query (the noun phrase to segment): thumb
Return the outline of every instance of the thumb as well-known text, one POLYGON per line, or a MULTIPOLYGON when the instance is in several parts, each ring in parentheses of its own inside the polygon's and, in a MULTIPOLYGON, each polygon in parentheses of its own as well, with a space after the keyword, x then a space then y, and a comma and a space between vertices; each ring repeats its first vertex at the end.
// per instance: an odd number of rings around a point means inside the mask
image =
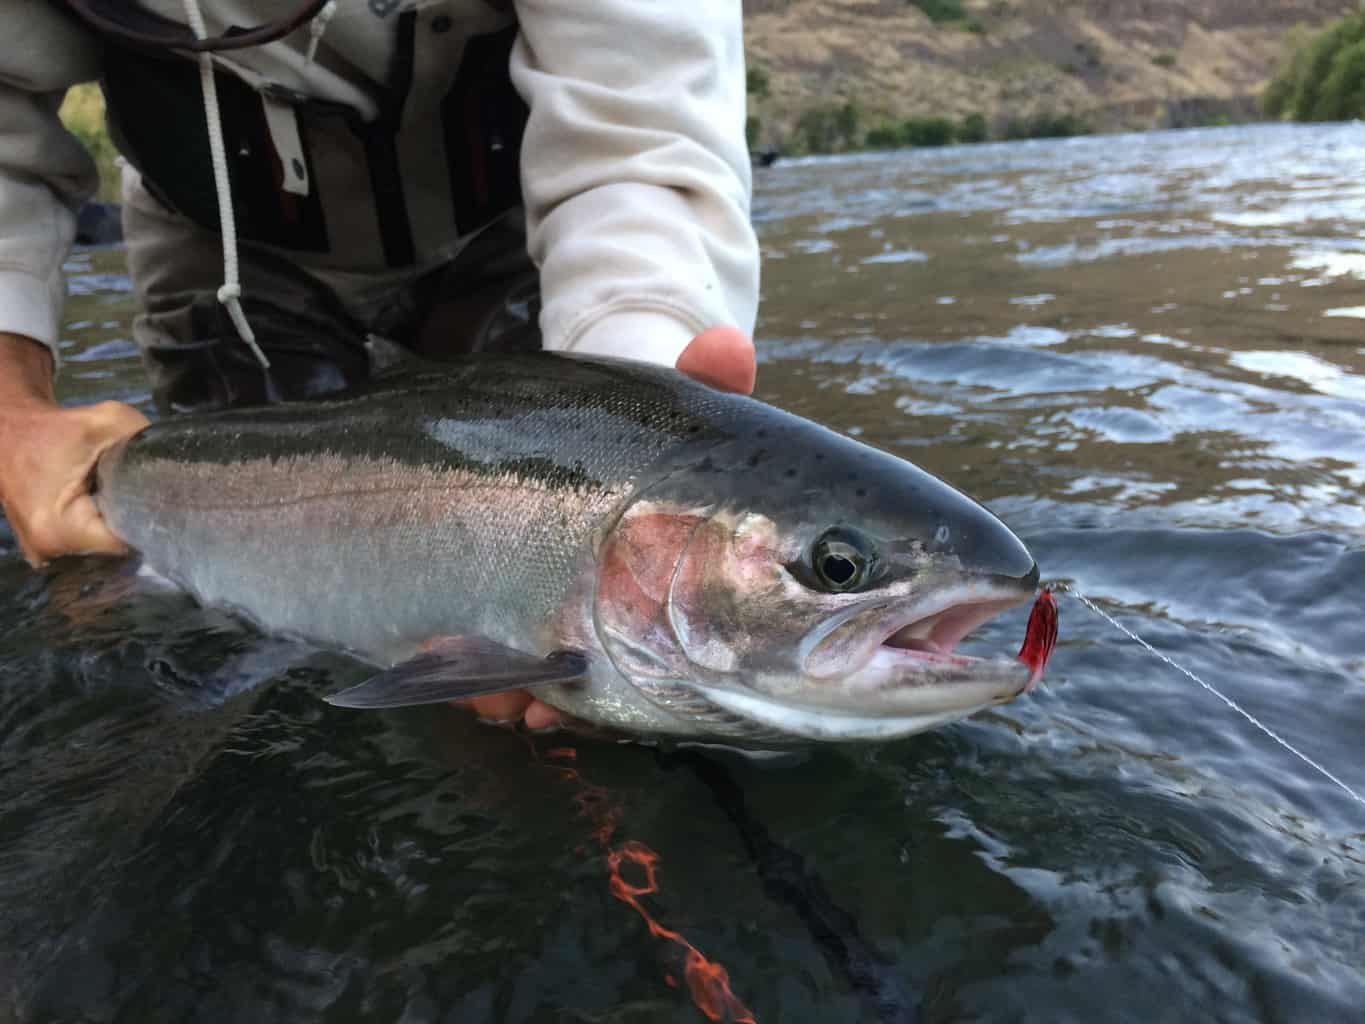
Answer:
POLYGON ((73 553, 87 554, 96 553, 119 554, 127 552, 127 546, 108 528, 91 493, 91 483, 100 458, 107 452, 150 424, 147 418, 131 406, 110 401, 79 410, 89 447, 73 476, 62 489, 57 501, 57 512, 65 548, 73 553))
POLYGON ((752 393, 756 375, 755 352, 753 342, 744 332, 733 326, 722 326, 708 329, 695 337, 677 359, 676 368, 691 377, 718 389, 745 394, 752 393))

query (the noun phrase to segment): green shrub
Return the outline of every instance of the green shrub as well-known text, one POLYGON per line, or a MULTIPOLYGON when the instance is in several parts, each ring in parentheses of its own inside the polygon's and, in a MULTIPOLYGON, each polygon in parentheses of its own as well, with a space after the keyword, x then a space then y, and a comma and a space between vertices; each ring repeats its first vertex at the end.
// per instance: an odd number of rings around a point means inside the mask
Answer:
POLYGON ((1304 121, 1313 119, 1315 111, 1319 110, 1319 101, 1323 86, 1332 72, 1334 61, 1344 52, 1365 36, 1365 15, 1358 15, 1344 20, 1320 35, 1310 46, 1304 73, 1292 98, 1292 114, 1296 120, 1304 121))
POLYGON ((1365 90, 1361 87, 1365 72, 1365 11, 1346 18, 1305 42, 1300 41, 1288 62, 1263 93, 1260 104, 1268 114, 1302 121, 1348 119, 1365 114, 1365 90))
POLYGON ((1168 69, 1176 67, 1177 59, 1174 53, 1164 52, 1153 56, 1152 63, 1157 66, 1168 69))
POLYGON ((1332 63, 1328 74, 1317 93, 1317 97, 1308 119, 1316 121, 1346 120, 1365 115, 1365 39, 1361 39, 1339 51, 1332 63))
POLYGON ((917 7, 935 23, 951 22, 964 20, 966 16, 960 0, 910 0, 911 5, 917 7))
POLYGON ((769 78, 765 69, 759 66, 750 66, 746 72, 746 92, 758 99, 766 98, 769 94, 769 78))
POLYGON ((1091 130, 1089 125, 1076 114, 1041 114, 1025 120, 1013 120, 1006 126, 1005 137, 1011 139, 1061 138, 1089 134, 1091 130))
POLYGON ((858 145, 861 126, 862 114, 860 105, 855 101, 848 101, 834 113, 835 129, 845 148, 853 148, 858 145))
POLYGON ((1282 61, 1278 71, 1260 98, 1261 109, 1271 117, 1287 117, 1290 113, 1290 104, 1299 82, 1305 74, 1310 44, 1314 37, 1305 25, 1298 24, 1286 34, 1284 44, 1288 59, 1282 61))
POLYGON ((832 152, 835 136, 832 112, 830 108, 820 107, 804 110, 798 119, 796 126, 797 146, 803 152, 816 154, 832 152))
POLYGON ((756 146, 760 133, 761 126, 760 119, 756 116, 751 115, 746 118, 745 132, 747 145, 751 150, 756 146))
POLYGON ((915 147, 923 147, 944 146, 952 143, 955 135, 955 127, 952 122, 944 118, 927 118, 915 119, 911 118, 901 122, 900 129, 900 137, 902 144, 915 147))
POLYGON ((985 117, 980 113, 973 112, 962 119, 956 130, 956 137, 959 142, 966 143, 979 143, 988 140, 988 127, 985 117))
POLYGON ((801 151, 814 154, 827 153, 858 148, 862 142, 860 136, 862 113, 860 105, 855 101, 849 101, 839 106, 821 106, 807 109, 799 117, 796 128, 796 144, 801 151))
POLYGON ((884 123, 868 130, 863 144, 869 149, 888 149, 897 148, 901 143, 899 129, 894 125, 884 123))
POLYGON ((90 83, 75 86, 68 91, 60 109, 60 117, 68 131, 78 138, 94 158, 100 177, 99 198, 112 201, 118 200, 120 192, 120 173, 115 163, 118 153, 107 131, 103 95, 97 85, 90 83))
MULTIPOLYGON (((897 123, 883 122, 868 130, 863 141, 865 147, 871 149, 889 149, 905 147, 930 147, 947 145, 958 140, 961 128, 944 118, 910 118, 897 123)), ((980 114, 970 116, 979 121, 980 137, 974 137, 963 141, 982 141, 985 137, 985 120, 980 114)), ((976 128, 976 122, 972 122, 972 127, 976 128)))

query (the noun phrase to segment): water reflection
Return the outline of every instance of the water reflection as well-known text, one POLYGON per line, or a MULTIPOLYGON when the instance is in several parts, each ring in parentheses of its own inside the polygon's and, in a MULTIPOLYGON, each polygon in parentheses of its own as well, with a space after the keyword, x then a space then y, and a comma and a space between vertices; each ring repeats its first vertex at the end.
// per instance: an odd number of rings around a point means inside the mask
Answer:
MULTIPOLYGON (((992 504, 1028 541, 1048 577, 1071 582, 1124 623, 1364 790, 1365 648, 1359 624, 1365 557, 1365 353, 1362 337, 1365 128, 1262 127, 792 161, 761 173, 754 211, 766 253, 759 387, 766 398, 905 455, 992 504)), ((698 1021, 637 915, 610 896, 601 855, 571 787, 522 738, 444 711, 357 715, 324 706, 316 695, 359 680, 364 668, 275 642, 124 569, 84 562, 29 573, 0 525, 0 905, 0 1018, 17 1005, 24 1020, 301 1020, 698 1021)), ((959 1020, 1352 1019, 1363 1000, 1365 827, 1356 806, 1200 690, 1070 601, 1049 680, 1027 699, 904 744, 817 753, 782 767, 726 763, 722 780, 643 747, 580 743, 576 766, 620 807, 619 829, 661 856, 650 912, 727 967, 736 993, 761 1021, 959 1020)), ((75 256, 63 380, 66 401, 122 398, 150 411, 145 383, 128 340, 132 303, 116 250, 75 256)), ((968 646, 991 653, 1019 642, 1024 610, 988 625, 968 646)))

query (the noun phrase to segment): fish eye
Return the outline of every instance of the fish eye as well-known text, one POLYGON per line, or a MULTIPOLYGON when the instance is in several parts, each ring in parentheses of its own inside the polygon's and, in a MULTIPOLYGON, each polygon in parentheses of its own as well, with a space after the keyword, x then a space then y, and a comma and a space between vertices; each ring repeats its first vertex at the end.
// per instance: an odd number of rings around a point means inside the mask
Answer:
POLYGON ((811 551, 811 561, 814 574, 822 589, 837 593, 849 592, 864 584, 870 578, 873 561, 871 546, 865 539, 851 531, 837 528, 825 532, 814 544, 811 551))

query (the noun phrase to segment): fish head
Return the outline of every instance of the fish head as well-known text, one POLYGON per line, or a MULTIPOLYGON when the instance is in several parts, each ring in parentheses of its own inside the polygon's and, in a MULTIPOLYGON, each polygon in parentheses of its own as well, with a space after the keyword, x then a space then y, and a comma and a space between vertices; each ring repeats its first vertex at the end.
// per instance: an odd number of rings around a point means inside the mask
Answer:
POLYGON ((978 659, 955 653, 955 647, 974 627, 1033 596, 1039 579, 1036 563, 1022 542, 986 508, 910 462, 800 420, 787 443, 756 447, 752 439, 721 445, 643 490, 617 522, 601 549, 595 611, 599 636, 617 668, 648 698, 680 715, 708 714, 739 739, 845 740, 890 738, 925 730, 1019 695, 1038 675, 1012 657, 978 659))

